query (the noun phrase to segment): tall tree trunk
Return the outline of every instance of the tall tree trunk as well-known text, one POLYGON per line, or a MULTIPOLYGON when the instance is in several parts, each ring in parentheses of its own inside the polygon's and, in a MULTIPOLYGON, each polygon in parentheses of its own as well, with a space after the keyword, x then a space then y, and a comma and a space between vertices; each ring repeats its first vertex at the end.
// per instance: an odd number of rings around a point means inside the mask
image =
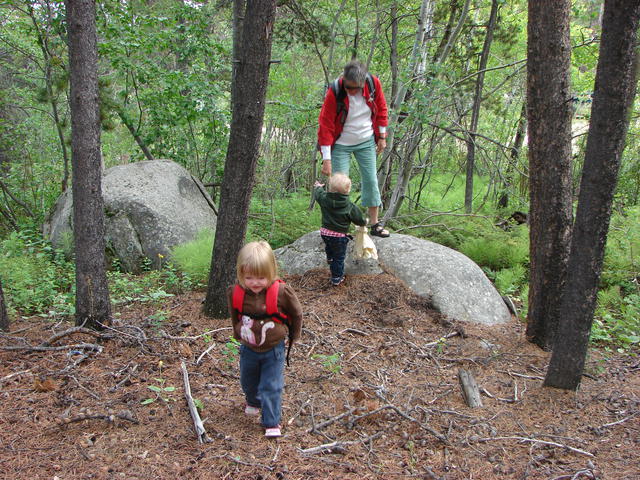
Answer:
POLYGON ((236 70, 232 87, 232 122, 224 172, 208 288, 204 308, 206 314, 212 316, 222 316, 227 314, 226 288, 234 282, 236 258, 245 240, 248 214, 258 156, 270 62, 272 35, 275 18, 276 0, 255 0, 247 2, 240 48, 234 49, 237 53, 235 60, 236 70))
POLYGON ((0 330, 9 331, 9 320, 3 292, 2 282, 0 277, 0 330))
POLYGON ((637 79, 637 51, 636 43, 640 14, 640 0, 605 0, 602 33, 590 124, 575 224, 573 230, 567 280, 561 303, 560 321, 551 359, 544 385, 571 390, 577 389, 582 376, 597 299, 597 294, 613 200, 625 138, 629 123, 629 115, 635 94, 637 79))
POLYGON ((104 212, 101 182, 100 126, 98 80, 98 67, 95 6, 95 0, 66 0, 68 33, 70 76, 70 98, 72 129, 72 171, 74 238, 76 261, 76 324, 98 329, 103 325, 111 325, 111 310, 105 266, 104 212))
POLYGON ((476 136, 479 119, 485 73, 484 73, 487 64, 497 18, 498 4, 498 0, 492 0, 492 4, 483 47, 478 68, 479 73, 476 80, 474 100, 472 110, 471 122, 467 136, 466 184, 465 185, 465 213, 471 213, 473 200, 473 179, 475 164, 475 146, 476 136))
POLYGON ((570 55, 569 22, 570 0, 540 0, 528 2, 528 55, 527 96, 528 108, 530 181, 530 283, 528 321, 526 335, 530 341, 547 350, 551 348, 558 321, 560 297, 566 274, 572 219, 571 172, 571 128, 570 55))

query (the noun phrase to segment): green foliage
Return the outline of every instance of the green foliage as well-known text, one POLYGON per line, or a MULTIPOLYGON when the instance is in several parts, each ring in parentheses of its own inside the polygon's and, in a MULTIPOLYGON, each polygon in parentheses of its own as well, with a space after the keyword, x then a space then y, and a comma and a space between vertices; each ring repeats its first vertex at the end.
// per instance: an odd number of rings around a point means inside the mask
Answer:
POLYGON ((337 352, 331 355, 315 354, 311 358, 320 360, 322 365, 327 372, 333 375, 340 373, 342 368, 341 363, 341 354, 337 352))
POLYGON ((527 276, 528 272, 523 264, 517 264, 511 267, 499 270, 495 275, 494 281, 496 287, 501 294, 506 295, 511 295, 517 292, 527 281, 527 276))
POLYGON ((619 285, 626 289, 637 289, 637 283, 633 287, 632 282, 640 277, 640 207, 628 208, 624 215, 617 213, 612 216, 605 253, 605 259, 601 279, 601 284, 603 288, 619 285))
POLYGON ((247 242, 259 239, 265 239, 275 249, 293 242, 306 233, 319 229, 321 225, 321 217, 318 205, 311 211, 308 210, 310 195, 306 193, 298 193, 277 198, 273 196, 268 203, 260 201, 259 197, 253 196, 248 227, 247 242))
POLYGON ((465 240, 460 247, 460 251, 469 257, 481 266, 489 268, 496 271, 517 266, 522 266, 528 263, 529 252, 528 237, 528 229, 521 226, 513 228, 511 231, 504 231, 499 229, 487 230, 481 233, 478 237, 465 240))
MULTIPOLYGON (((154 385, 148 385, 147 388, 153 392, 156 396, 147 398, 141 401, 141 405, 148 405, 155 402, 155 401, 160 400, 166 403, 177 400, 171 395, 175 390, 175 387, 170 385, 166 385, 166 379, 159 377, 161 378, 155 378, 156 384, 154 385)), ((163 361, 158 362, 160 372, 162 372, 163 361)))
POLYGON ((199 232, 195 240, 176 246, 172 250, 171 259, 174 265, 195 284, 200 285, 204 285, 207 283, 211 264, 214 239, 214 231, 206 229, 199 232))
POLYGON ((617 346, 619 351, 623 351, 631 346, 640 344, 640 293, 634 293, 623 296, 619 287, 611 287, 598 293, 598 306, 596 311, 591 334, 591 340, 598 343, 603 343, 617 346))
POLYGON ((224 361, 230 366, 236 362, 239 356, 240 342, 232 336, 230 336, 228 341, 226 342, 222 352, 224 357, 224 361))
POLYGON ((47 243, 41 240, 36 232, 30 231, 12 232, 0 245, 0 270, 7 303, 11 311, 18 311, 24 315, 40 314, 44 316, 56 316, 60 314, 70 314, 74 312, 73 291, 75 280, 73 266, 65 260, 61 252, 55 250, 47 243))

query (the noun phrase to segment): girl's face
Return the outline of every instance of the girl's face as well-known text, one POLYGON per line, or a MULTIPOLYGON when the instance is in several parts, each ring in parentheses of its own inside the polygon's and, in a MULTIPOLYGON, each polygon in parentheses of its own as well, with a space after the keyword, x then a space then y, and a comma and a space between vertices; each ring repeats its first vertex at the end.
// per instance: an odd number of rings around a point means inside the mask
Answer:
POLYGON ((268 279, 265 277, 256 275, 248 273, 244 275, 244 283, 246 287, 254 293, 258 293, 267 288, 268 284, 268 279))

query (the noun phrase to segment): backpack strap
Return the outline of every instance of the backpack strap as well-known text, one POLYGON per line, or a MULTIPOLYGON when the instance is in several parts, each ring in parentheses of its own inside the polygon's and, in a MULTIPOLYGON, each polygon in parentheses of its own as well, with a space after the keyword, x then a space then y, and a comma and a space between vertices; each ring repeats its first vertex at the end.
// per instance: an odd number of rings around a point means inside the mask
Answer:
POLYGON ((243 301, 244 303, 245 290, 240 285, 236 284, 234 288, 232 299, 232 307, 239 312, 242 313, 243 301))
MULTIPOLYGON (((280 284, 284 284, 283 280, 277 279, 267 290, 265 304, 267 313, 259 316, 253 315, 254 318, 265 318, 272 317, 276 322, 287 324, 288 319, 287 315, 279 312, 277 306, 277 302, 280 284)), ((243 306, 245 294, 245 289, 236 283, 234 289, 232 299, 232 307, 241 314, 244 314, 243 310, 243 306)))
POLYGON ((348 111, 345 105, 344 100, 346 96, 346 90, 342 87, 342 78, 336 78, 330 85, 330 87, 333 92, 336 99, 336 116, 341 125, 345 123, 348 111))
MULTIPOLYGON (((277 308, 277 303, 280 285, 285 285, 284 281, 278 279, 267 289, 266 296, 266 313, 265 317, 271 317, 276 321, 284 324, 288 327, 289 333, 289 342, 286 358, 287 365, 289 365, 289 358, 293 342, 292 339, 293 332, 289 324, 287 315, 279 312, 277 308)), ((242 314, 242 309, 244 300, 245 292, 244 288, 236 284, 234 288, 232 299, 232 307, 242 314)))
POLYGON ((368 87, 369 95, 369 99, 370 101, 374 101, 376 96, 376 91, 375 84, 373 78, 373 76, 369 73, 367 73, 366 78, 366 83, 368 87))
POLYGON ((283 323, 288 325, 288 316, 285 314, 278 311, 277 304, 278 297, 280 285, 284 286, 285 282, 280 279, 276 279, 273 283, 268 289, 266 295, 266 311, 267 315, 274 317, 275 320, 279 320, 283 323))

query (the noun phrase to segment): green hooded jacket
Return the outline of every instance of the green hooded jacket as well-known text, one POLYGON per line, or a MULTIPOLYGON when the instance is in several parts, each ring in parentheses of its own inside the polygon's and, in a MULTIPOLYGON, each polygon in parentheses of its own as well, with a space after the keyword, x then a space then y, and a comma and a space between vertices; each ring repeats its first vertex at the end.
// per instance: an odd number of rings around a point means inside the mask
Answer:
POLYGON ((348 234, 351 223, 362 226, 366 225, 366 220, 358 206, 351 202, 348 195, 335 192, 325 192, 324 187, 316 187, 314 191, 314 196, 321 208, 322 218, 322 227, 336 232, 348 234))

